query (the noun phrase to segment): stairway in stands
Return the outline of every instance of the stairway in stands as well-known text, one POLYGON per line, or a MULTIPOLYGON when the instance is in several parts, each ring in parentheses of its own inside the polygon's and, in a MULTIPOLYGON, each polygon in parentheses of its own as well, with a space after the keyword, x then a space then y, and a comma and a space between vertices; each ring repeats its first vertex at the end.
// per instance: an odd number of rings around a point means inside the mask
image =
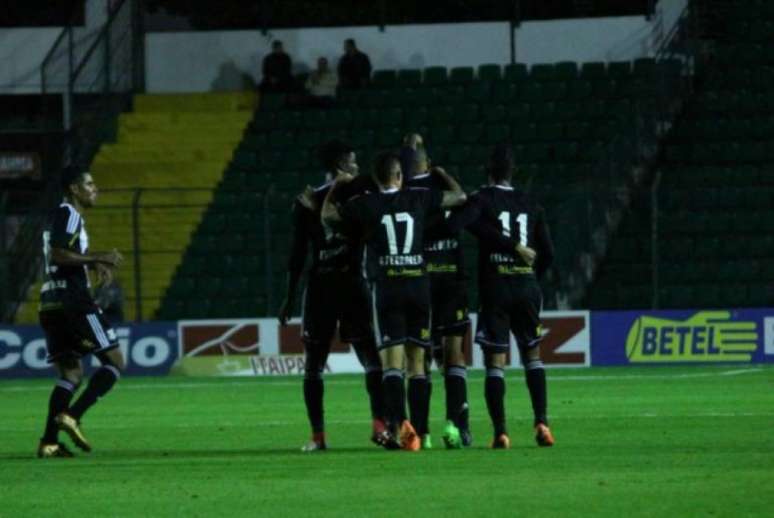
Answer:
MULTIPOLYGON (((636 103, 649 98, 657 65, 651 58, 633 62, 536 64, 529 68, 522 64, 454 68, 430 67, 423 70, 375 71, 370 88, 343 92, 332 109, 302 109, 287 104, 282 96, 262 97, 259 110, 239 146, 162 302, 159 319, 255 316, 273 314, 283 294, 293 198, 306 184, 317 185, 324 182, 316 151, 317 146, 335 135, 354 144, 363 174, 370 171, 372 157, 378 150, 397 147, 405 133, 418 132, 424 135, 433 163, 443 166, 459 177, 469 192, 485 182, 483 167, 495 142, 511 140, 521 167, 520 181, 530 186, 544 205, 559 238, 568 236, 573 220, 566 216, 568 200, 586 202, 573 194, 593 176, 595 165, 606 151, 606 145, 634 115, 636 103)), ((559 269, 577 257, 578 248, 567 244, 558 249, 559 269)), ((476 263, 470 255, 466 261, 469 267, 476 263)))
MULTIPOLYGON (((161 299, 204 211, 213 198, 213 191, 220 180, 233 152, 253 114, 255 101, 250 93, 209 93, 178 95, 139 95, 134 98, 134 111, 119 116, 117 143, 103 145, 91 165, 91 170, 100 191, 97 206, 84 214, 93 250, 119 249, 125 257, 125 263, 119 271, 118 277, 126 296, 124 308, 127 320, 151 318, 157 312, 161 299), (138 194, 140 292, 142 303, 142 315, 136 312, 135 247, 132 204, 138 194)), ((23 305, 16 322, 35 322, 39 286, 34 286, 29 301, 23 305)))
MULTIPOLYGON (((774 1, 749 0, 725 4, 731 9, 716 29, 717 37, 709 65, 698 73, 697 90, 680 119, 665 140, 660 165, 661 179, 658 199, 659 307, 668 308, 758 307, 774 305, 774 37, 774 1)), ((624 222, 608 256, 588 294, 588 307, 628 309, 652 307, 653 293, 651 258, 651 206, 649 194, 644 192, 624 222)))

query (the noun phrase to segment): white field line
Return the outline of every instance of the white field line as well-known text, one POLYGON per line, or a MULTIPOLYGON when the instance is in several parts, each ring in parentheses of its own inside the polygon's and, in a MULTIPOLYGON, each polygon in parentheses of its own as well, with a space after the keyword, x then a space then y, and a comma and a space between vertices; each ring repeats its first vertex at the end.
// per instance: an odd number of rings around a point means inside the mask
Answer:
MULTIPOLYGON (((678 374, 669 375, 665 374, 595 375, 548 376, 548 381, 552 382, 573 381, 613 381, 643 379, 664 380, 707 378, 721 376, 731 376, 761 372, 763 368, 749 368, 727 371, 678 374)), ((297 386, 302 378, 299 374, 297 380, 275 380, 269 377, 256 377, 249 381, 226 381, 214 382, 208 381, 172 383, 132 383, 118 386, 120 390, 149 390, 171 388, 190 389, 220 387, 247 387, 268 384, 276 386, 297 386)), ((44 385, 33 386, 19 385, 0 386, 0 392, 50 391, 52 387, 44 385)), ((342 380, 333 376, 326 378, 326 384, 335 385, 362 385, 364 381, 350 379, 342 380)), ((508 376, 508 381, 523 381, 522 376, 508 376)))
MULTIPOLYGON (((628 414, 612 416, 606 415, 567 416, 555 415, 550 416, 552 421, 563 421, 599 419, 663 419, 686 418, 727 418, 732 419, 741 418, 774 417, 774 413, 728 412, 699 412, 701 413, 677 414, 662 414, 652 413, 628 414)), ((306 423, 304 416, 300 415, 298 420, 261 420, 258 415, 252 423, 238 425, 228 422, 223 422, 210 426, 220 428, 237 428, 248 427, 252 428, 269 427, 298 426, 306 423)), ((148 419, 140 419, 129 418, 122 420, 122 424, 88 424, 88 431, 101 430, 126 430, 132 428, 132 423, 144 424, 148 419)), ((361 425, 367 428, 371 423, 370 419, 342 419, 332 420, 326 419, 326 425, 361 425)), ((39 431, 40 426, 18 426, 16 427, 0 427, 0 432, 10 433, 29 432, 39 431)), ((199 423, 176 423, 163 426, 164 429, 182 429, 209 428, 199 423)), ((490 423, 487 416, 471 417, 470 422, 490 423)), ((531 422, 533 417, 509 417, 509 421, 518 421, 531 422)))

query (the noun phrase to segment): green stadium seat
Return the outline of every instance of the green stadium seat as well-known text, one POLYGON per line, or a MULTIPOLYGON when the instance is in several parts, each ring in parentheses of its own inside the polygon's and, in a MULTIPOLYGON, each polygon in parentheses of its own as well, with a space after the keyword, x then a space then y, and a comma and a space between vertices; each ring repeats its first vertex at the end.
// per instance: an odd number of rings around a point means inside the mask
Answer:
POLYGON ((473 82, 475 77, 474 69, 471 67, 456 67, 451 69, 449 79, 452 83, 464 84, 473 82))
POLYGON ((430 146, 443 146, 452 143, 455 137, 455 132, 453 128, 447 125, 445 126, 435 126, 430 128, 428 134, 427 139, 430 146))
POLYGON ((587 62, 582 65, 580 73, 580 77, 587 80, 598 80, 607 78, 607 73, 606 66, 604 62, 587 62))
POLYGON ((634 75, 642 79, 650 79, 654 77, 656 72, 656 64, 655 59, 651 58, 639 58, 634 61, 633 71, 634 75))
POLYGON ((459 85, 448 85, 438 88, 435 100, 435 105, 439 102, 450 105, 456 105, 461 104, 467 101, 465 88, 459 85))
POLYGON ((530 105, 527 103, 513 103, 507 105, 508 119, 512 124, 518 121, 525 121, 529 119, 530 115, 530 105))
POLYGON ((266 111, 275 112, 280 110, 284 107, 285 103, 285 94, 262 94, 259 99, 259 106, 261 111, 266 111))
POLYGON ((503 78, 507 81, 513 83, 518 83, 526 81, 528 77, 528 70, 527 65, 520 63, 513 63, 505 66, 503 70, 503 78))
POLYGON ((501 105, 489 104, 483 104, 482 107, 482 117, 484 122, 488 124, 496 123, 500 123, 506 120, 506 115, 507 115, 505 106, 501 105))
POLYGON ((437 66, 425 68, 424 73, 423 83, 427 85, 436 86, 445 84, 448 80, 447 69, 444 67, 437 66))
POLYGON ((456 109, 450 106, 438 106, 428 111, 428 124, 435 126, 439 126, 444 124, 453 123, 456 119, 456 109))
POLYGON ((478 71, 478 79, 481 81, 499 81, 502 77, 502 73, 500 65, 494 64, 484 64, 479 66, 478 71))
POLYGON ((420 127, 426 124, 429 116, 429 109, 422 107, 412 107, 404 109, 404 127, 409 131, 417 132, 420 127))
POLYGON ((490 102, 492 98, 492 90, 489 82, 476 81, 466 87, 464 96, 466 101, 471 101, 481 103, 490 102))
POLYGON ((560 62, 555 65, 555 77, 560 80, 565 81, 575 80, 578 76, 578 67, 576 62, 564 61, 566 62, 560 62))
POLYGON ((380 87, 390 87, 394 85, 397 81, 398 75, 395 70, 378 70, 373 73, 372 78, 372 85, 380 87))
POLYGON ((458 165, 467 164, 471 156, 471 148, 468 146, 462 145, 464 146, 455 146, 449 149, 449 152, 447 158, 449 164, 458 165))
POLYGON ((615 79, 625 79, 631 76, 632 72, 631 67, 631 63, 627 61, 623 62, 609 62, 607 68, 608 72, 608 76, 615 79))
POLYGON ((417 86, 421 84, 422 76, 422 71, 415 69, 402 69, 398 71, 397 80, 398 83, 405 86, 417 86))
MULTIPOLYGON (((475 144, 479 143, 484 131, 484 125, 479 123, 467 123, 463 125, 458 133, 457 137, 459 141, 465 144, 475 144)), ((450 155, 451 153, 454 148, 450 148, 450 155)))
POLYGON ((514 100, 518 97, 519 91, 518 85, 504 81, 498 81, 492 84, 491 99, 492 102, 506 105, 514 100))
POLYGON ((535 81, 548 82, 558 79, 557 74, 556 68, 553 64, 543 63, 541 64, 535 64, 531 66, 530 73, 530 78, 535 81))
POLYGON ((489 124, 484 127, 484 141, 492 145, 508 140, 510 136, 510 128, 504 124, 489 124))
POLYGON ((464 104, 459 106, 454 112, 454 121, 462 123, 475 123, 480 120, 479 115, 479 108, 477 104, 471 104, 464 104))
POLYGON ((584 100, 590 98, 593 93, 593 86, 591 81, 582 79, 569 82, 567 90, 567 98, 574 100, 584 100))
POLYGON ((380 129, 379 129, 376 135, 376 145, 382 148, 395 148, 399 146, 402 140, 403 135, 401 129, 396 127, 385 127, 380 129))

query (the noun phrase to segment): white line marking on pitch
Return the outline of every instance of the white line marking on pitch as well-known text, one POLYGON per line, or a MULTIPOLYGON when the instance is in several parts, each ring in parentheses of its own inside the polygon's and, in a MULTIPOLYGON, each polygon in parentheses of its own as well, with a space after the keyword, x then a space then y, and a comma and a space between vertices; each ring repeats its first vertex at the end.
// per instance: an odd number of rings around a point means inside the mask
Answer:
MULTIPOLYGON (((548 376, 548 381, 552 382, 571 381, 615 381, 640 379, 667 380, 730 376, 763 372, 763 368, 749 368, 718 372, 709 372, 678 374, 669 375, 665 374, 595 375, 548 376)), ((137 390, 175 388, 189 389, 219 387, 247 387, 268 384, 278 386, 297 386, 303 378, 299 375, 297 381, 279 380, 263 377, 252 378, 252 381, 229 381, 213 382, 209 381, 172 383, 145 383, 118 385, 119 390, 137 390)), ((52 387, 43 385, 39 386, 10 385, 4 387, 0 385, 0 392, 50 391, 52 387)), ((360 380, 338 380, 334 377, 328 377, 325 382, 334 385, 360 385, 364 382, 360 380)), ((515 382, 520 382, 523 378, 519 376, 510 376, 506 379, 515 382)))

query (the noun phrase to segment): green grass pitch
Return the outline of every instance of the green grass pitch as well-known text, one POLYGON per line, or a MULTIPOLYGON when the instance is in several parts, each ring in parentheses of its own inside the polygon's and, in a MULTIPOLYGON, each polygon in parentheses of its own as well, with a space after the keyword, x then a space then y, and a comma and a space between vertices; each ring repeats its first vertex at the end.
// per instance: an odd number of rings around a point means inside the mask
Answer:
POLYGON ((528 397, 520 370, 509 371, 507 408, 512 450, 487 450, 491 432, 484 401, 482 373, 472 373, 469 382, 474 448, 446 452, 440 440, 444 397, 442 380, 435 376, 432 415, 435 449, 418 452, 386 452, 368 442, 370 424, 361 376, 330 376, 326 386, 329 451, 310 455, 299 452, 308 434, 299 378, 248 379, 126 378, 85 417, 83 425, 96 451, 69 459, 35 459, 34 455, 52 380, 0 381, 0 516, 488 516, 592 515, 597 516, 771 516, 774 508, 774 368, 727 366, 549 370, 549 406, 557 446, 541 450, 533 442, 528 397))

